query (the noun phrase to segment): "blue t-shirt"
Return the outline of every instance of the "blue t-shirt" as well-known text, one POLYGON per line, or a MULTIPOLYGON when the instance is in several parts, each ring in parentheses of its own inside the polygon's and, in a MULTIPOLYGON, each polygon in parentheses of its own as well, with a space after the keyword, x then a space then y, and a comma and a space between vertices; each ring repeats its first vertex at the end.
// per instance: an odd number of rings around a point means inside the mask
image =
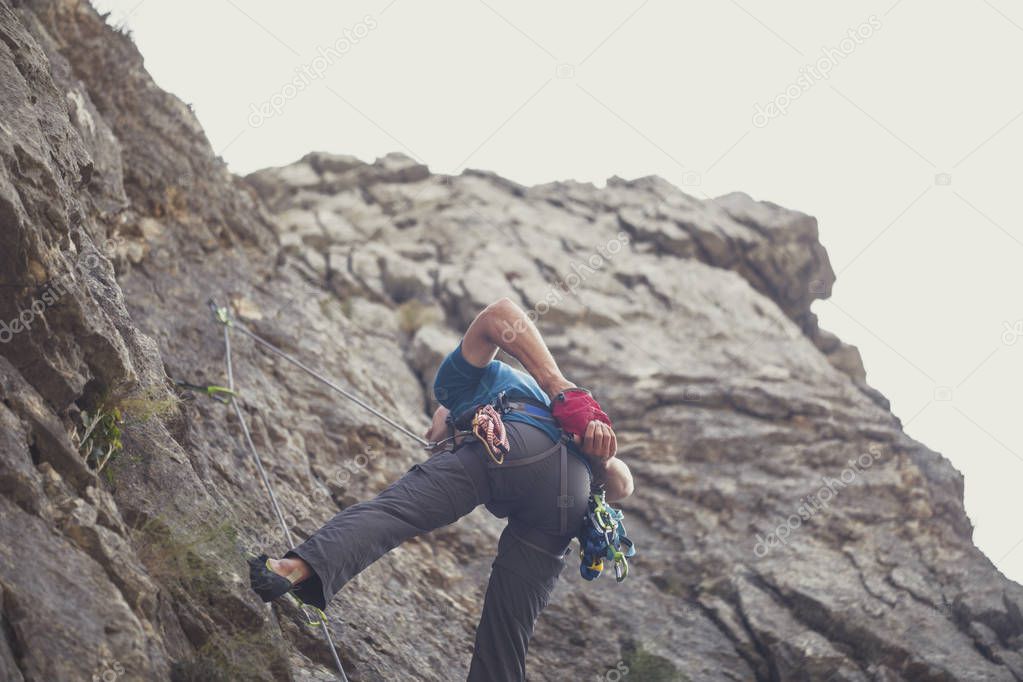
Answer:
MULTIPOLYGON (((449 409, 454 418, 475 406, 494 401, 503 391, 508 399, 528 399, 537 401, 549 407, 550 400, 531 376, 495 359, 482 369, 472 365, 463 357, 460 344, 447 356, 438 369, 433 388, 435 396, 440 404, 449 409)), ((503 416, 504 421, 526 423, 542 430, 556 442, 561 439, 561 431, 554 422, 518 412, 512 412, 503 416)))

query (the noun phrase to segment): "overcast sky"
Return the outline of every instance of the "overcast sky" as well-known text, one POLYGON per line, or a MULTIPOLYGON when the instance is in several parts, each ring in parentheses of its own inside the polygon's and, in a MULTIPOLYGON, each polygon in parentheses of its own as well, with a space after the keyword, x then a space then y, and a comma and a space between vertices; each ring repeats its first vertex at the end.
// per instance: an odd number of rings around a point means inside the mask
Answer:
POLYGON ((251 0, 101 0, 95 4, 132 33, 156 82, 193 106, 213 145, 237 173, 292 162, 312 149, 346 153, 368 160, 401 150, 444 174, 483 167, 525 184, 572 178, 601 185, 609 176, 661 175, 699 198, 737 190, 814 215, 839 278, 831 300, 814 304, 823 326, 861 349, 871 384, 888 396, 910 435, 947 456, 966 477, 966 501, 978 544, 1008 576, 1023 582, 1023 419, 1019 409, 1023 369, 1023 209, 1018 198, 1023 182, 1023 88, 1018 87, 1023 51, 1023 6, 1009 0, 814 2, 631 0, 548 3, 463 0, 441 4, 399 0, 287 3, 251 0))

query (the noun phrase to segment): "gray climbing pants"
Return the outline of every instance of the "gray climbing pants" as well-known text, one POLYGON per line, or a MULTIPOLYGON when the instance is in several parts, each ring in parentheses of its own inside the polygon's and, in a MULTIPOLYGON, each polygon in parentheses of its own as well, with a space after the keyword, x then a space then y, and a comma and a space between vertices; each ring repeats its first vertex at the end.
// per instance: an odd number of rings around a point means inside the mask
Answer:
POLYGON ((510 519, 500 538, 485 597, 468 678, 470 682, 520 681, 525 679, 525 657, 536 619, 547 604, 564 565, 569 543, 585 517, 590 481, 585 464, 565 451, 538 428, 511 420, 506 423, 511 449, 500 466, 493 462, 480 442, 473 440, 452 451, 442 452, 411 468, 404 476, 373 499, 346 508, 286 556, 297 556, 309 564, 315 574, 295 587, 297 597, 322 609, 344 584, 391 549, 406 540, 454 522, 482 503, 496 516, 510 519))

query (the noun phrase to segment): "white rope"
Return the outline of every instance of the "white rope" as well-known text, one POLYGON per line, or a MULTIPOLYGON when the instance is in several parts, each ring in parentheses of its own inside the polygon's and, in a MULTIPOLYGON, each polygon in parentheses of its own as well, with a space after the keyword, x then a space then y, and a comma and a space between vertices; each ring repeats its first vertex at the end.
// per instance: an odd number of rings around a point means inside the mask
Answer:
MULTIPOLYGON (((275 493, 252 440, 251 435, 235 394, 231 346, 229 333, 232 326, 226 318, 226 310, 222 316, 221 311, 217 308, 216 313, 219 320, 224 323, 225 358, 228 380, 228 387, 232 392, 230 401, 241 426, 245 442, 263 482, 275 514, 283 532, 289 549, 294 549, 293 537, 280 507, 275 493)), ((335 644, 328 627, 325 615, 321 611, 319 622, 325 638, 327 642, 342 682, 349 682, 344 670, 335 644)))
POLYGON ((431 443, 374 408, 356 395, 341 387, 334 381, 306 365, 297 359, 281 350, 269 342, 247 329, 235 320, 228 320, 223 324, 238 330, 275 354, 301 369, 317 380, 341 395, 345 397, 415 440, 424 447, 431 447, 431 443))
MULTIPOLYGON (((294 547, 293 539, 286 521, 266 472, 259 457, 246 422, 235 394, 230 401, 241 426, 244 438, 268 495, 274 512, 281 527, 290 550, 294 547)), ((228 387, 233 393, 235 389, 232 368, 232 356, 229 332, 229 327, 224 326, 225 354, 228 376, 228 387)))

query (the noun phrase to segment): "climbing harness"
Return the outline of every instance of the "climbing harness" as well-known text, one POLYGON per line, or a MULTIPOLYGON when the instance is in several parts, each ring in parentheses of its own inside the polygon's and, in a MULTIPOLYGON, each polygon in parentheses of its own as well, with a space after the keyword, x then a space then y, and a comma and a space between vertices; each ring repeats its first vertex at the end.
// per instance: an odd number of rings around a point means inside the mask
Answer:
MULTIPOLYGON (((240 407, 234 381, 230 334, 232 328, 240 330, 254 337, 253 335, 234 323, 226 308, 218 307, 211 298, 208 304, 216 320, 224 325, 223 335, 225 348, 225 358, 228 386, 201 386, 184 382, 175 382, 181 387, 203 391, 213 399, 232 406, 241 427, 246 444, 266 490, 273 510, 281 527, 289 549, 293 549, 295 545, 290 529, 282 512, 275 493, 253 442, 245 419, 240 407)), ((330 632, 325 614, 318 608, 305 604, 294 595, 290 595, 301 609, 310 608, 317 614, 315 620, 306 615, 307 623, 312 626, 319 626, 323 633, 342 682, 349 682, 343 667, 337 649, 330 632)))
MULTIPOLYGON (((623 513, 607 504, 603 488, 595 483, 588 498, 588 511, 577 535, 580 544, 581 574, 586 580, 593 580, 603 571, 603 559, 608 558, 614 566, 617 582, 622 582, 628 574, 628 558, 634 556, 636 551, 632 541, 627 537, 622 523, 623 513)), ((540 402, 527 399, 511 399, 503 391, 490 403, 476 406, 455 417, 449 414, 448 423, 451 435, 441 443, 454 442, 458 437, 473 434, 483 442, 496 465, 503 465, 503 453, 498 460, 490 443, 475 430, 480 414, 493 415, 499 420, 502 415, 517 411, 539 419, 557 422, 550 408, 540 402)), ((561 489, 557 502, 561 514, 560 525, 561 534, 569 531, 568 510, 575 502, 568 494, 568 454, 575 455, 587 468, 593 481, 593 470, 588 460, 572 447, 571 437, 567 434, 548 451, 505 465, 510 466, 532 463, 555 454, 561 455, 560 470, 561 489)), ((577 389, 588 394, 586 389, 577 389)))
POLYGON ((554 421, 549 409, 538 402, 510 399, 503 390, 490 402, 474 406, 457 415, 449 414, 446 421, 449 431, 449 436, 430 445, 433 446, 453 445, 463 436, 473 435, 484 444, 493 461, 497 464, 502 464, 505 456, 510 449, 502 416, 511 412, 521 412, 542 420, 554 421))
MULTIPOLYGON (((604 487, 595 483, 590 490, 586 517, 577 536, 580 546, 580 574, 587 580, 593 580, 600 575, 604 568, 604 559, 608 559, 613 565, 617 583, 623 582, 627 576, 629 568, 627 559, 637 554, 634 544, 627 536, 622 520, 624 515, 622 511, 606 504, 604 487)), ((570 436, 566 434, 560 444, 562 448, 561 476, 562 484, 562 493, 557 500, 562 512, 561 531, 567 531, 567 508, 572 506, 572 500, 567 495, 567 452, 574 454, 585 464, 593 480, 593 470, 588 460, 569 446, 570 436)), ((496 400, 497 408, 503 412, 518 410, 542 419, 553 419, 551 410, 542 405, 528 401, 510 401, 502 393, 496 400)))
POLYGON ((632 541, 627 537, 623 521, 623 512, 605 503, 605 490, 599 489, 591 493, 585 522, 577 538, 580 545, 580 573, 583 578, 591 581, 600 576, 604 569, 604 560, 608 560, 613 564, 616 581, 620 583, 627 577, 629 568, 627 559, 635 555, 636 551, 632 541))

